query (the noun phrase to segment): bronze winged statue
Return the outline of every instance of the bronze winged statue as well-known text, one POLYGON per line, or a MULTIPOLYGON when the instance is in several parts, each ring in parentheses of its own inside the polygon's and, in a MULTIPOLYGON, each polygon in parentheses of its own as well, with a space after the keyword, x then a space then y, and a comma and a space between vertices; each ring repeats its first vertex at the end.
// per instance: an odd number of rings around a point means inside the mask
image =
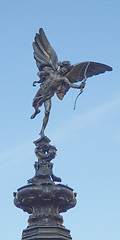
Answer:
POLYGON ((93 76, 93 75, 97 75, 106 71, 112 71, 111 67, 104 64, 89 61, 83 62, 73 65, 71 65, 69 61, 58 62, 58 59, 56 54, 54 50, 50 44, 42 28, 40 28, 39 33, 40 34, 37 33, 35 37, 35 42, 33 42, 34 55, 35 61, 36 59, 36 64, 39 70, 38 76, 40 77, 39 81, 34 81, 33 84, 34 87, 36 83, 40 83, 40 87, 35 96, 33 100, 33 102, 32 106, 34 107, 35 111, 32 115, 31 118, 32 119, 40 112, 39 107, 41 107, 43 103, 44 104, 45 110, 45 116, 44 116, 42 128, 40 132, 41 137, 44 136, 44 131, 48 122, 51 106, 51 100, 52 96, 56 93, 57 97, 61 100, 62 100, 67 91, 71 88, 81 89, 80 90, 79 96, 83 91, 87 78, 93 76), (81 82, 81 84, 76 86, 75 82, 81 82))

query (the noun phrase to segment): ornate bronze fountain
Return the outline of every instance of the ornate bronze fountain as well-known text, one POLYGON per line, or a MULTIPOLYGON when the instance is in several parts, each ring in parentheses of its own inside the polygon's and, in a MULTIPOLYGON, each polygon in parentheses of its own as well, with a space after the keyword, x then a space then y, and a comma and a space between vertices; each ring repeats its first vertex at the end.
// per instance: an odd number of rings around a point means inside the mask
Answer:
POLYGON ((76 205, 76 193, 73 192, 73 189, 60 183, 61 181, 60 177, 55 176, 53 172, 53 165, 50 161, 55 158, 57 149, 50 144, 50 139, 44 134, 49 118, 51 106, 51 99, 55 92, 57 96, 61 101, 70 88, 81 89, 77 97, 82 93, 86 83, 87 78, 107 71, 111 71, 112 68, 104 64, 88 61, 73 65, 71 65, 69 61, 58 62, 58 57, 48 41, 42 28, 40 28, 39 33, 35 37, 35 42, 33 42, 34 56, 39 71, 38 75, 39 77, 39 81, 34 81, 32 86, 36 86, 36 83, 40 83, 40 87, 33 100, 33 106, 35 110, 31 117, 32 120, 40 112, 39 108, 44 104, 45 114, 40 134, 40 138, 33 142, 36 146, 35 151, 38 161, 36 161, 34 165, 35 171, 35 176, 28 180, 28 184, 18 189, 14 194, 14 202, 15 206, 30 214, 28 221, 28 227, 23 231, 22 240, 54 239, 55 240, 59 239, 64 240, 72 239, 70 235, 70 231, 63 226, 63 219, 60 213, 65 212, 76 205), (81 82, 81 85, 76 85, 75 82, 81 82))

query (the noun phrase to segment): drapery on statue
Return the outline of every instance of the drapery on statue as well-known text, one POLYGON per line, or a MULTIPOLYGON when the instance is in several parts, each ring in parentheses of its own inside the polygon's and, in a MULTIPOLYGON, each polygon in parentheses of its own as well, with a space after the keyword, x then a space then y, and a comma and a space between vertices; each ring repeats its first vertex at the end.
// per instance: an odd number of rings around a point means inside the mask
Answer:
POLYGON ((32 114, 31 119, 32 119, 40 112, 39 107, 41 107, 44 102, 45 112, 45 116, 44 116, 42 128, 40 132, 41 137, 44 136, 44 131, 46 127, 49 117, 51 106, 51 100, 52 96, 56 93, 57 97, 61 100, 62 100, 67 91, 71 88, 81 89, 80 90, 80 92, 78 96, 83 92, 87 78, 93 76, 93 75, 97 75, 106 71, 112 71, 111 67, 104 64, 93 62, 88 61, 73 65, 72 64, 71 66, 69 61, 58 62, 58 59, 56 54, 54 50, 48 41, 42 28, 40 28, 39 33, 40 34, 37 33, 35 37, 35 42, 33 42, 34 55, 35 61, 36 59, 36 64, 39 70, 38 76, 40 77, 40 81, 35 81, 33 82, 33 86, 37 86, 34 84, 39 83, 40 83, 40 88, 35 96, 33 100, 33 104, 32 104, 35 110, 36 111, 32 114), (73 84, 80 81, 82 83, 79 85, 73 84))

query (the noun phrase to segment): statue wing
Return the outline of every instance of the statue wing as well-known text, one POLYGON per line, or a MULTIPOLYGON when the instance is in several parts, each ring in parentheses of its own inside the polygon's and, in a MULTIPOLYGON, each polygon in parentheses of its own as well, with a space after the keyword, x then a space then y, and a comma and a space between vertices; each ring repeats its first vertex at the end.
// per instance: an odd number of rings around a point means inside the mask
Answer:
MULTIPOLYGON (((112 68, 110 66, 103 64, 95 62, 90 62, 86 61, 88 62, 84 62, 74 65, 72 65, 69 72, 66 75, 65 73, 65 77, 67 77, 71 83, 73 83, 81 81, 86 78, 90 77, 94 75, 99 75, 97 74, 104 73, 106 71, 112 71, 112 68)), ((64 96, 69 89, 69 87, 65 85, 66 86, 62 86, 62 84, 59 88, 59 93, 57 93, 58 98, 61 100, 62 100, 64 96)))
POLYGON ((35 37, 35 42, 33 42, 34 55, 35 61, 36 59, 36 64, 39 70, 41 70, 42 65, 43 66, 47 66, 51 67, 54 71, 56 71, 58 67, 58 59, 56 54, 54 50, 50 44, 42 28, 40 28, 39 33, 39 34, 37 33, 35 37))

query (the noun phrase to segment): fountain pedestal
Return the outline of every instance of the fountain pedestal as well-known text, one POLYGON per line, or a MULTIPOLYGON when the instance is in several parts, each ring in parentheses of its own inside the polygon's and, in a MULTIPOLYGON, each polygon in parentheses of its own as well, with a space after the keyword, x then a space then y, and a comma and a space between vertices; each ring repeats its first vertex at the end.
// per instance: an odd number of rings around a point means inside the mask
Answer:
POLYGON ((39 161, 34 164, 35 170, 35 176, 31 179, 28 180, 28 184, 18 189, 16 193, 14 193, 14 202, 15 206, 20 208, 24 211, 30 214, 28 221, 28 226, 23 232, 22 236, 22 240, 28 240, 49 239, 60 240, 64 239, 65 240, 72 239, 70 235, 70 231, 63 226, 63 219, 60 213, 65 212, 76 205, 76 198, 75 200, 76 195, 73 191, 73 189, 65 185, 61 184, 55 184, 54 181, 61 181, 61 179, 55 176, 52 171, 53 165, 50 161, 55 157, 56 153, 56 148, 48 143, 50 140, 44 136, 44 139, 39 139, 35 142, 36 146, 35 151, 39 161))

